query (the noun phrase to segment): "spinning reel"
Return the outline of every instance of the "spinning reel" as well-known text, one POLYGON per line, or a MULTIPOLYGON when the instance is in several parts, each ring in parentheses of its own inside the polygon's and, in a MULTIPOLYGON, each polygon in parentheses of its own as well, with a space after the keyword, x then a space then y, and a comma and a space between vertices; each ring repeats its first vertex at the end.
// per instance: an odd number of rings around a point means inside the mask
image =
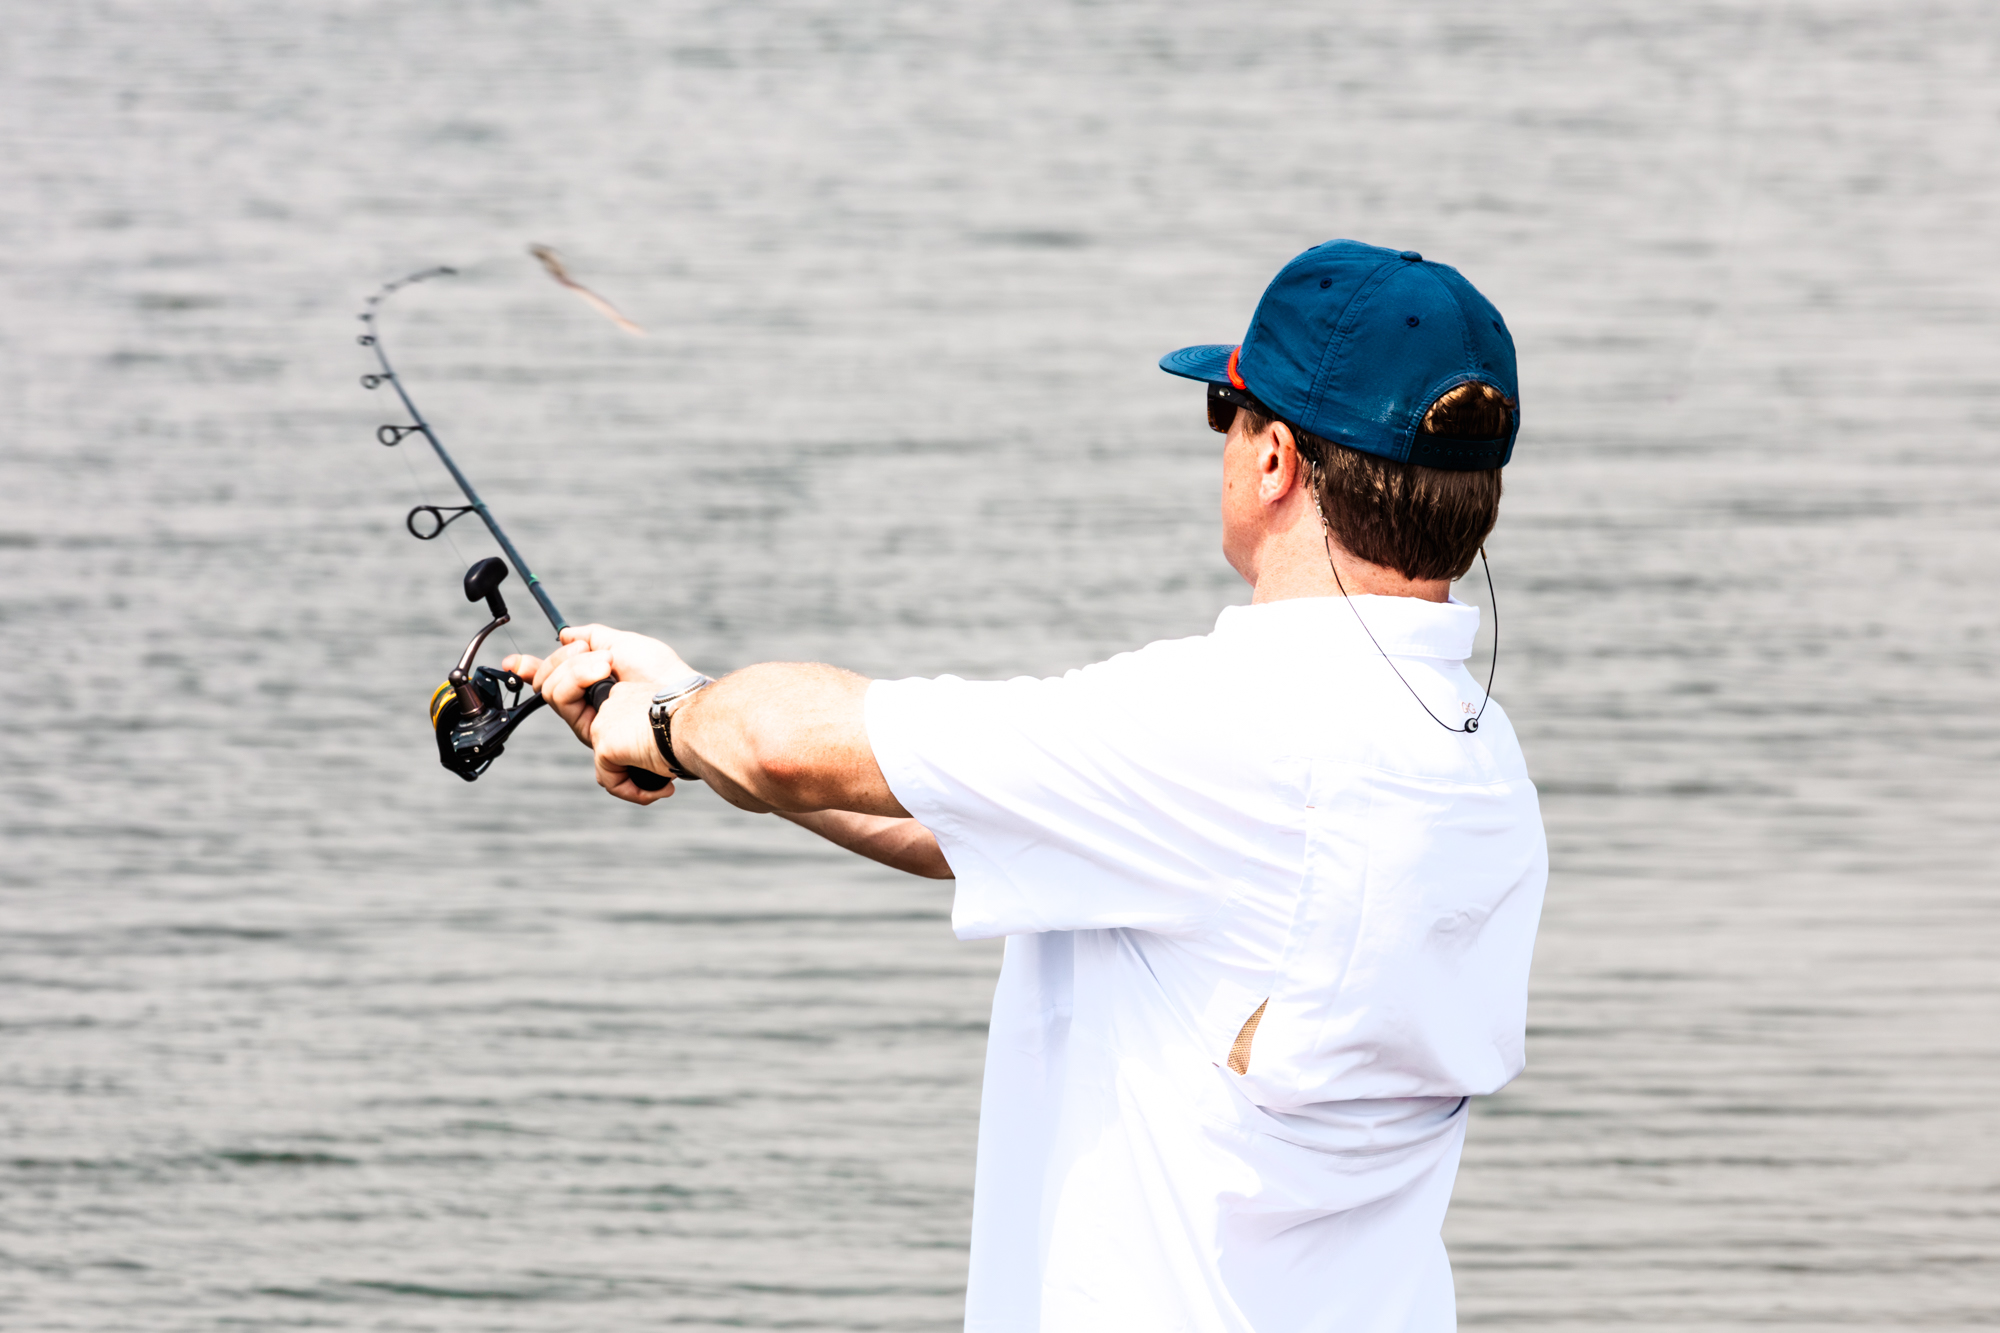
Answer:
POLYGON ((491 556, 472 565, 463 579, 468 602, 484 599, 493 618, 474 635, 445 681, 432 693, 430 715, 442 765, 468 782, 476 780, 504 750, 504 743, 519 724, 545 703, 516 673, 474 664, 477 654, 490 634, 511 620, 498 589, 509 573, 505 562, 491 556), (511 696, 503 704, 500 691, 507 690, 511 696))
MULTIPOLYGON (((463 582, 468 602, 484 599, 493 618, 474 635, 456 664, 430 698, 430 716, 442 766, 469 782, 477 779, 499 757, 513 731, 546 701, 514 672, 473 664, 482 646, 494 631, 510 622, 510 616, 497 588, 509 576, 506 563, 490 556, 469 567, 463 582), (502 689, 510 696, 503 702, 502 689)), ((645 790, 660 790, 668 779, 643 769, 628 770, 635 784, 645 790)), ((593 709, 602 705, 616 681, 608 678, 591 685, 584 696, 593 709)))

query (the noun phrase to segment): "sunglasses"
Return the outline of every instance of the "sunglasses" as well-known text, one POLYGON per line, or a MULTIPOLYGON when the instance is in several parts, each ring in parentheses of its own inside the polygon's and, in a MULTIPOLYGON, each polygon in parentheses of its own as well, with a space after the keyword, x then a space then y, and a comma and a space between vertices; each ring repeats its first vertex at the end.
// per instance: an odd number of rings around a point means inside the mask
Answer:
POLYGON ((1207 402, 1208 425, 1217 433, 1228 434, 1238 408, 1246 408, 1267 418, 1275 419, 1277 415, 1250 393, 1225 385, 1211 383, 1208 387, 1207 402))

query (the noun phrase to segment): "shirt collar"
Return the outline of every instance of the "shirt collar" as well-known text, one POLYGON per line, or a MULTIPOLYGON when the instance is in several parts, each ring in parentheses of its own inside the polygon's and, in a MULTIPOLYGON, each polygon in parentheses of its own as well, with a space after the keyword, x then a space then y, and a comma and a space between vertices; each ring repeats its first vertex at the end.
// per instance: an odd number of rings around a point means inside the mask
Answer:
POLYGON ((1377 644, 1387 654, 1463 661, 1471 654, 1480 620, 1480 610, 1453 597, 1441 604, 1414 597, 1361 595, 1350 598, 1332 597, 1291 598, 1268 603, 1225 607, 1217 620, 1215 634, 1230 637, 1268 633, 1328 633, 1372 651, 1377 644))

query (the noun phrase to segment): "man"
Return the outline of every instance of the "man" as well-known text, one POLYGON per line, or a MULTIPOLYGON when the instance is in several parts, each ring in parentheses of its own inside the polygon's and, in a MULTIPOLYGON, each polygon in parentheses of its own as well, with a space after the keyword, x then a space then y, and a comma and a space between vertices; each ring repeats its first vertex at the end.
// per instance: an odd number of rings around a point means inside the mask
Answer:
POLYGON ((1209 425, 1223 433, 1223 552, 1254 590, 1204 637, 1157 643, 1055 679, 870 681, 825 665, 763 664, 710 683, 661 642, 592 625, 547 660, 509 659, 594 748, 598 779, 614 796, 645 804, 633 767, 699 778, 742 809, 777 812, 852 850, 917 874, 956 878, 953 924, 960 938, 1008 937, 993 1010, 980 1128, 966 1325, 969 1330, 1431 1331, 1455 1326, 1452 1280, 1440 1236, 1472 1096, 1495 1091, 1522 1069, 1527 974, 1547 869, 1536 798, 1508 719, 1466 671, 1479 613, 1448 595, 1490 532, 1518 425, 1514 348, 1497 311, 1453 269, 1404 253, 1335 240, 1298 256, 1271 283, 1240 346, 1191 347, 1164 357, 1162 368, 1209 384, 1209 425), (583 692, 611 672, 620 682, 595 714, 583 692))

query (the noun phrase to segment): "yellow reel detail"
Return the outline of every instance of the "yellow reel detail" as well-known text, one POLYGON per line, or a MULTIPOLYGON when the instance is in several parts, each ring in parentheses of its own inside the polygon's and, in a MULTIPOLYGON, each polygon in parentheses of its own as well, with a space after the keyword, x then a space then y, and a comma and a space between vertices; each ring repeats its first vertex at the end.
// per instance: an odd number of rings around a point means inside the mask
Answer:
POLYGON ((457 699, 456 691, 449 680, 440 684, 432 695, 429 706, 429 717, 434 730, 437 728, 442 711, 457 699))

